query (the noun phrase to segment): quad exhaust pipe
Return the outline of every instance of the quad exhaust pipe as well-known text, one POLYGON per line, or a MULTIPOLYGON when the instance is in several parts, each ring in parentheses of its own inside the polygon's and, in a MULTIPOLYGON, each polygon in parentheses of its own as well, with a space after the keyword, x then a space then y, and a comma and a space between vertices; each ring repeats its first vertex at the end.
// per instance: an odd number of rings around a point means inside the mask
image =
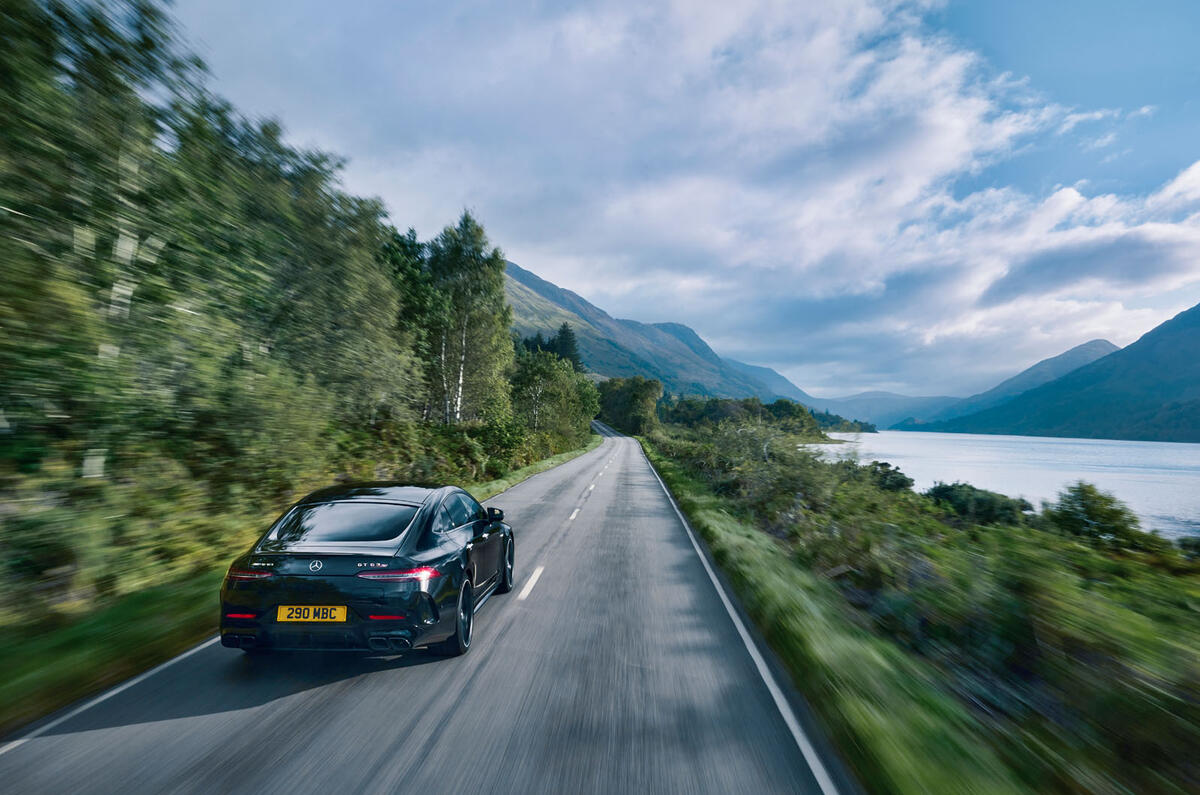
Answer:
POLYGON ((367 645, 370 650, 382 652, 389 651, 409 651, 412 647, 411 641, 407 637, 393 636, 380 636, 370 636, 367 640, 367 645))

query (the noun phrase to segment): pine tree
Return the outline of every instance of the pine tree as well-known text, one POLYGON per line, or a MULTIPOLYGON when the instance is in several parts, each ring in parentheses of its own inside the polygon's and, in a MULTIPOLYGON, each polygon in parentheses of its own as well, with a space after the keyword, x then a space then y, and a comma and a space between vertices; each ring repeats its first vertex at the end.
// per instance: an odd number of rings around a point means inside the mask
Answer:
POLYGON ((552 339, 549 348, 560 357, 570 362, 576 372, 584 372, 585 368, 580 357, 576 335, 569 323, 563 322, 556 334, 552 339))

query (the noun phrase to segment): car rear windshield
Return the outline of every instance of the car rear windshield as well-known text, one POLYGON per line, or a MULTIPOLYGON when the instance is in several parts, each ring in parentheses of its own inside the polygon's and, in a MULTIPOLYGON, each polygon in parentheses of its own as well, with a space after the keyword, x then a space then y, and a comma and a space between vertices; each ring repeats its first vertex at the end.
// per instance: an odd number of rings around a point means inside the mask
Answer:
POLYGON ((412 521, 418 509, 414 506, 395 504, 356 502, 334 502, 296 506, 277 522, 267 535, 268 540, 291 542, 365 542, 389 540, 398 537, 412 521))

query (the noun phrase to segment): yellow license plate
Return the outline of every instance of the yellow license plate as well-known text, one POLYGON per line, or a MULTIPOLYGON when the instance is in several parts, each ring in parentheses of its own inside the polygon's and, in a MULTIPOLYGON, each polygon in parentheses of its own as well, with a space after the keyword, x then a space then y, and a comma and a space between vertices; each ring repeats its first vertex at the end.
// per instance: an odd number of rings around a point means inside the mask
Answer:
POLYGON ((347 606, 294 606, 280 605, 277 610, 277 622, 345 622, 347 618, 347 606))

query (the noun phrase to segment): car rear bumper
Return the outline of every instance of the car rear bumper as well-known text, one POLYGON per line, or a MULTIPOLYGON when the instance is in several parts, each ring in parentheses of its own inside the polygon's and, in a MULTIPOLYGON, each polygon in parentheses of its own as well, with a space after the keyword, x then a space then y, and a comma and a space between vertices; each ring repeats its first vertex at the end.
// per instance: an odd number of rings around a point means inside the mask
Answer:
POLYGON ((402 652, 437 640, 437 625, 419 625, 396 622, 374 622, 370 625, 363 624, 330 626, 308 625, 258 625, 240 621, 239 625, 223 624, 220 633, 222 646, 252 650, 300 650, 402 652))
POLYGON ((265 650, 330 650, 392 652, 403 651, 442 639, 447 633, 433 603, 423 594, 414 594, 402 602, 389 605, 350 603, 347 609, 347 620, 343 622, 283 622, 276 620, 278 606, 257 604, 248 608, 243 600, 222 603, 220 634, 222 646, 234 648, 265 650), (230 613, 252 613, 254 617, 230 617, 230 613))

